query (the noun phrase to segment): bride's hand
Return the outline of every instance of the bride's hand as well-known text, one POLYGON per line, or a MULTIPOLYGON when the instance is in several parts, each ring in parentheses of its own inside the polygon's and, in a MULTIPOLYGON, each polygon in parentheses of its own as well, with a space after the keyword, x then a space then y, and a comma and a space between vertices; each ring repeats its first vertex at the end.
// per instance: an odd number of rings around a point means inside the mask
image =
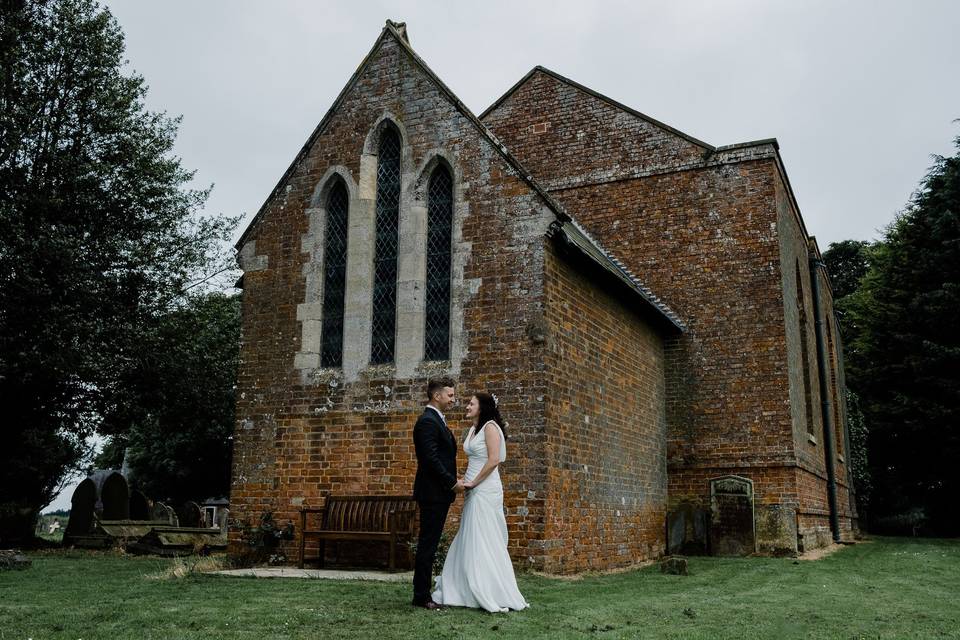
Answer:
POLYGON ((471 489, 475 486, 473 482, 464 480, 463 483, 464 489, 467 490, 471 489))

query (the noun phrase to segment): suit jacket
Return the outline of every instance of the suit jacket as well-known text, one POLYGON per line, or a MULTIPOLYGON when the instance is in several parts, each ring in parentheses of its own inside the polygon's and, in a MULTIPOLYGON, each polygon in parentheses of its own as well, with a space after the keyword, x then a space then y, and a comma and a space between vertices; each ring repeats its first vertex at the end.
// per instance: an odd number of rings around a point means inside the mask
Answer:
POLYGON ((436 411, 428 407, 418 419, 414 427, 414 441, 418 465, 414 485, 414 498, 421 502, 451 502, 456 498, 453 489, 457 482, 456 469, 456 461, 457 447, 455 438, 436 411))

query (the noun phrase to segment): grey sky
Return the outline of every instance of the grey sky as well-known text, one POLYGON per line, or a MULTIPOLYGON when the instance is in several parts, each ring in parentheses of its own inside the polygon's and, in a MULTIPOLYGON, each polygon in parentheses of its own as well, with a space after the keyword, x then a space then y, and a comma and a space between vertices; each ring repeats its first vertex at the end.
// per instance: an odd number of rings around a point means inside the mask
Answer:
POLYGON ((376 39, 386 17, 407 22, 413 47, 475 113, 479 113, 534 66, 541 64, 715 146, 776 136, 809 230, 822 244, 846 238, 870 239, 904 204, 936 153, 949 154, 960 116, 960 2, 765 2, 744 0, 725 2, 519 2, 248 2, 107 0, 127 35, 129 62, 150 84, 149 106, 184 116, 177 149, 202 184, 216 183, 209 210, 253 215, 376 39))
POLYGON ((807 227, 825 249, 832 240, 873 238, 905 203, 937 153, 951 155, 960 117, 960 2, 717 1, 531 2, 492 0, 481 2, 323 2, 175 0, 106 0, 126 34, 129 64, 150 84, 148 107, 183 116, 177 148, 185 167, 197 170, 198 185, 215 184, 208 211, 245 215, 240 234, 374 42, 387 18, 407 22, 411 43, 424 60, 476 114, 482 111, 538 63, 715 146, 776 136, 807 227))

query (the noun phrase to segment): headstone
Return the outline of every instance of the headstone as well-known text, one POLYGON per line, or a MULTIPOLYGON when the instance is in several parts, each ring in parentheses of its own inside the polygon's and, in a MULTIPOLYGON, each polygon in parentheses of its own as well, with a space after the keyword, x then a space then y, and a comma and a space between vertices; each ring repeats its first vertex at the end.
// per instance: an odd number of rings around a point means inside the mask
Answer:
POLYGON ((675 557, 665 557, 660 564, 661 573, 676 575, 688 575, 688 563, 685 558, 675 557))
POLYGON ((71 507, 69 519, 64 535, 64 544, 70 544, 71 539, 75 536, 85 535, 90 532, 93 524, 95 506, 97 501, 97 489, 95 483, 88 477, 78 484, 71 498, 71 507))
POLYGON ((32 567, 32 561, 18 550, 14 549, 0 550, 0 571, 11 570, 23 570, 32 567))
POLYGON ((143 493, 137 490, 130 491, 129 508, 129 518, 132 520, 147 520, 151 519, 149 501, 143 493))
POLYGON ((220 530, 222 536, 227 536, 228 532, 229 514, 229 509, 225 508, 221 508, 218 510, 217 521, 217 525, 220 530))
POLYGON ((755 553, 756 547, 754 512, 754 498, 752 481, 746 478, 731 475, 710 480, 711 498, 711 511, 709 535, 712 554, 720 556, 743 556, 755 553))
POLYGON ((164 522, 169 526, 178 527, 179 525, 179 520, 175 511, 170 507, 164 503, 160 502, 155 502, 152 514, 152 520, 164 522))
POLYGON ((90 477, 97 486, 98 500, 95 508, 100 520, 129 520, 129 489, 126 479, 116 470, 100 470, 94 472, 90 477))
POLYGON ((192 501, 186 501, 177 512, 181 527, 200 527, 202 519, 202 512, 198 504, 192 501))
POLYGON ((672 555, 678 554, 685 555, 702 555, 708 553, 708 532, 709 510, 689 502, 685 502, 680 504, 668 513, 667 520, 667 554, 672 555))

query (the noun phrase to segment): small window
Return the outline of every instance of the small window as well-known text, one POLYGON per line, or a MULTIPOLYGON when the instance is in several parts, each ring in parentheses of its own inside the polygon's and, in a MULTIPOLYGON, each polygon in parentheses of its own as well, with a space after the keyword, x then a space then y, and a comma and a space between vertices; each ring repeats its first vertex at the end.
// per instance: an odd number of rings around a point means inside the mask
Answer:
POLYGON ((436 168, 430 178, 428 190, 428 227, 426 251, 426 292, 424 356, 426 360, 449 360, 450 297, 452 213, 453 209, 452 178, 448 169, 441 165, 436 168))

